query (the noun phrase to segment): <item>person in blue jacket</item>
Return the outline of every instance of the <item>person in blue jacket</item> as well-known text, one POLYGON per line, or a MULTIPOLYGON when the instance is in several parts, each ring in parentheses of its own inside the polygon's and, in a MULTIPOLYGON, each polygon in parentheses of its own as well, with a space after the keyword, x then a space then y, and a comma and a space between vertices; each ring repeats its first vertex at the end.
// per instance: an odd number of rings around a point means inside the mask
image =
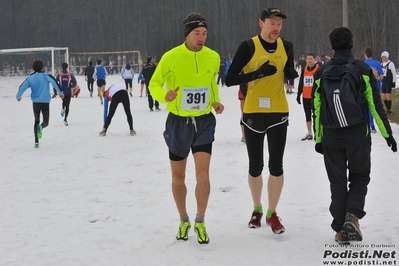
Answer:
MULTIPOLYGON (((379 61, 373 59, 373 50, 369 47, 367 47, 364 52, 365 62, 366 63, 371 67, 376 78, 377 83, 379 91, 381 95, 381 82, 383 78, 383 71, 381 65, 379 61)), ((370 111, 369 112, 369 120, 372 134, 377 132, 375 126, 373 117, 370 111)))
POLYGON ((26 78, 24 82, 20 85, 19 89, 16 95, 16 99, 20 101, 23 94, 28 88, 31 88, 31 99, 33 103, 34 122, 34 126, 35 148, 39 148, 39 140, 42 136, 42 129, 48 126, 49 122, 49 112, 50 114, 49 104, 51 100, 50 88, 49 84, 51 84, 55 90, 56 90, 62 100, 64 98, 64 94, 60 89, 54 77, 42 71, 44 65, 41 60, 37 60, 33 62, 32 67, 34 71, 30 76, 26 78), (40 116, 41 112, 43 117, 43 121, 40 125, 40 116))
MULTIPOLYGON (((138 76, 138 80, 137 78, 138 83, 140 83, 140 97, 142 97, 143 90, 145 85, 145 79, 142 73, 142 70, 141 70, 138 76)), ((147 97, 147 92, 146 95, 147 97)))
POLYGON ((62 101, 61 117, 64 117, 64 125, 67 126, 69 125, 67 120, 69 112, 69 108, 71 100, 73 93, 73 88, 75 88, 77 84, 76 77, 75 79, 74 75, 69 72, 68 71, 68 65, 66 62, 62 63, 62 70, 56 77, 56 81, 59 85, 60 89, 63 91, 64 95, 63 102, 62 101))
POLYGON ((105 88, 106 82, 106 78, 108 74, 107 70, 106 69, 102 64, 102 60, 98 58, 97 62, 97 66, 96 66, 94 71, 93 78, 97 80, 98 91, 98 95, 100 99, 101 104, 103 104, 103 95, 105 88))

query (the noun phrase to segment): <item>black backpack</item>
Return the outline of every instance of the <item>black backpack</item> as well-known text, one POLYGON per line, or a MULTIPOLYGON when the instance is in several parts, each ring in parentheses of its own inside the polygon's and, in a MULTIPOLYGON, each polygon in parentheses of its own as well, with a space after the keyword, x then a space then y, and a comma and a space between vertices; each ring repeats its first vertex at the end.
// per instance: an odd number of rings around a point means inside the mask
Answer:
POLYGON ((364 93, 366 89, 366 85, 365 82, 361 76, 359 69, 353 64, 359 60, 352 58, 345 64, 338 64, 333 60, 327 63, 321 75, 320 91, 321 103, 320 122, 325 127, 335 129, 342 128, 358 124, 367 121, 369 117, 367 100, 364 93))

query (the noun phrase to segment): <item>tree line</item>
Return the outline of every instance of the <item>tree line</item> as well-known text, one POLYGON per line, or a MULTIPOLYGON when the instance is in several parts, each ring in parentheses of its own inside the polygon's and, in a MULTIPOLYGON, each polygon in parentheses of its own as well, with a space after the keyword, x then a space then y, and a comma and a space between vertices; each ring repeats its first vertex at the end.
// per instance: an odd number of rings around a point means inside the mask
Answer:
MULTIPOLYGON (((319 55, 332 53, 328 40, 328 34, 335 26, 342 26, 342 0, 216 0, 201 0, 197 1, 177 0, 120 0, 116 1, 104 0, 69 1, 51 0, 0 0, 2 9, 0 28, 0 49, 55 46, 60 47, 69 47, 70 52, 101 52, 135 50, 140 50, 143 57, 150 55, 158 59, 166 51, 184 41, 182 19, 191 12, 199 12, 208 19, 208 38, 205 44, 226 58, 232 58, 240 42, 260 33, 258 21, 261 10, 267 7, 278 7, 288 17, 284 22, 281 36, 293 42, 295 57, 311 52, 319 55)), ((375 52, 375 59, 380 60, 380 53, 385 50, 390 52, 392 60, 398 64, 399 46, 399 0, 348 0, 348 13, 349 27, 354 34, 354 53, 359 58, 363 58, 363 49, 369 45, 375 52)))

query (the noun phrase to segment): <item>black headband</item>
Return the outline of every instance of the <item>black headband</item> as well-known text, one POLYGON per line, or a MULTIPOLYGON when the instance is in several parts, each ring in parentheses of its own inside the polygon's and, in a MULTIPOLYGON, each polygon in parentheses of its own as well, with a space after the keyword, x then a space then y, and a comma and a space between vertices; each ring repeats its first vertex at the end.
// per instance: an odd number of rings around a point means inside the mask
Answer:
POLYGON ((197 21, 192 21, 185 24, 184 36, 186 37, 191 31, 198 27, 203 27, 207 28, 207 24, 206 21, 202 21, 196 20, 197 21))

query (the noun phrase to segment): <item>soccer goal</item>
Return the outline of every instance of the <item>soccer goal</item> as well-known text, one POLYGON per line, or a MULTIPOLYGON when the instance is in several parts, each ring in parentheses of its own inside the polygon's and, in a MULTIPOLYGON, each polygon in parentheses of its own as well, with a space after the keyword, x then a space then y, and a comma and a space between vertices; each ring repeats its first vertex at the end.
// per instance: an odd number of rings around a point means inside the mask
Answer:
POLYGON ((136 50, 132 50, 130 51, 120 51, 98 52, 76 52, 70 53, 70 70, 75 74, 79 75, 83 75, 85 69, 90 61, 94 62, 93 63, 93 67, 97 65, 97 60, 101 59, 104 66, 109 74, 113 74, 120 73, 123 68, 124 68, 128 62, 137 74, 141 70, 143 62, 141 58, 140 51, 136 50))
POLYGON ((32 65, 35 60, 42 60, 44 64, 44 71, 54 76, 61 68, 61 64, 64 62, 69 63, 69 52, 68 47, 40 47, 36 48, 28 48, 6 49, 0 49, 0 97, 11 97, 15 96, 21 83, 33 72, 32 65))

